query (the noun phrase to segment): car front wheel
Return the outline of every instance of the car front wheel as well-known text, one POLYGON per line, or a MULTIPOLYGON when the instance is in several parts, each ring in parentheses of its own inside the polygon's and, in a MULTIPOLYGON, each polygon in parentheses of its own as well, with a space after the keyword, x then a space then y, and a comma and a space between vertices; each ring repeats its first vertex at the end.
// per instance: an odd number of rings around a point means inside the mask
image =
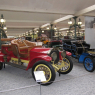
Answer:
POLYGON ((43 71, 46 79, 46 81, 40 83, 43 85, 48 85, 52 83, 55 79, 56 76, 55 71, 53 67, 49 62, 42 60, 37 62, 36 62, 32 68, 32 75, 35 80, 34 70, 35 71, 43 71))
MULTIPOLYGON (((69 56, 65 56, 67 57, 63 58, 63 62, 61 63, 61 67, 60 71, 57 71, 61 74, 65 74, 69 73, 72 69, 73 67, 73 63, 69 56)), ((59 65, 60 67, 60 64, 59 65)))

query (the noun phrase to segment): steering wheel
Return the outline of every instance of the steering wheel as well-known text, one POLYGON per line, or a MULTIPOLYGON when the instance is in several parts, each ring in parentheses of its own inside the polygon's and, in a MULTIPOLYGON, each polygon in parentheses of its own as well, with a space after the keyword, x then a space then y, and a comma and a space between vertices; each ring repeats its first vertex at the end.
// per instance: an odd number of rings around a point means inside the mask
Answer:
POLYGON ((16 41, 20 44, 24 43, 27 47, 27 44, 25 42, 25 37, 21 37, 16 41))

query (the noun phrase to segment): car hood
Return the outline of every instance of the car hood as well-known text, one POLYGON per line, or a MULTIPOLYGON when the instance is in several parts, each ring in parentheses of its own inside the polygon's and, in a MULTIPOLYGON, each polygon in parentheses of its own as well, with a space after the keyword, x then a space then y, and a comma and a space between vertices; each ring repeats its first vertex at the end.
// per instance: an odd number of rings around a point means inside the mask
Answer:
POLYGON ((30 50, 33 52, 46 53, 47 54, 48 53, 50 49, 53 49, 51 48, 34 48, 30 50))

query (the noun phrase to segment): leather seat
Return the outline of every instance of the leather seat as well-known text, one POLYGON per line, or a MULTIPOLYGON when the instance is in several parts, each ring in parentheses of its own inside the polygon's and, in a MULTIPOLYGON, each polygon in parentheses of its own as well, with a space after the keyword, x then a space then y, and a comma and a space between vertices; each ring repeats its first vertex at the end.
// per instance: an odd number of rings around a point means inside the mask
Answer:
POLYGON ((13 40, 12 39, 11 44, 13 53, 15 56, 19 56, 23 58, 27 58, 28 57, 29 59, 29 54, 30 50, 36 46, 36 44, 26 40, 21 41, 17 39, 13 40))

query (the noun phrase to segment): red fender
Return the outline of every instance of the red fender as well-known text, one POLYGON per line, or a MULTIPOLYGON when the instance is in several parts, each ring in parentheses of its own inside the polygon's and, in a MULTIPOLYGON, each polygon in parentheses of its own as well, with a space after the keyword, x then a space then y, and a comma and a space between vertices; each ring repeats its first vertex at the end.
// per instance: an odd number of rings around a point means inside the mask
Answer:
POLYGON ((4 57, 3 59, 4 54, 0 51, 0 62, 4 62, 4 57))
POLYGON ((26 70, 29 70, 27 69, 32 68, 35 63, 36 62, 40 60, 44 60, 48 62, 49 62, 53 59, 49 56, 45 55, 39 55, 41 56, 36 56, 30 60, 30 61, 28 65, 26 70))
POLYGON ((67 51, 66 50, 66 55, 71 56, 73 54, 71 53, 67 51))

